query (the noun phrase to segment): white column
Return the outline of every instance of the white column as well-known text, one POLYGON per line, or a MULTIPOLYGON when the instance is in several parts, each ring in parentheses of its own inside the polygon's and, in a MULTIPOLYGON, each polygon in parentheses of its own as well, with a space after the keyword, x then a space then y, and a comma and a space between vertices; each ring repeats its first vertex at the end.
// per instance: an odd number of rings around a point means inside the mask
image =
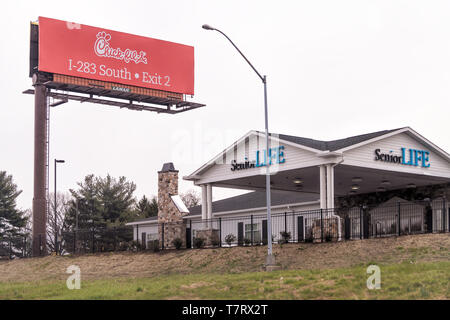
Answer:
MULTIPOLYGON (((207 184, 207 219, 210 220, 212 219, 212 186, 211 184, 207 184)), ((212 222, 209 222, 208 226, 211 227, 212 227, 212 222)))
POLYGON ((325 165, 321 165, 319 166, 320 172, 320 208, 322 209, 326 209, 327 205, 326 201, 327 197, 326 174, 326 169, 325 165))
POLYGON ((201 211, 202 213, 202 220, 206 220, 207 218, 207 186, 205 185, 201 185, 202 195, 202 199, 201 197, 202 203, 201 211))
POLYGON ((334 168, 332 164, 328 164, 326 167, 327 173, 327 208, 330 209, 334 208, 334 168))

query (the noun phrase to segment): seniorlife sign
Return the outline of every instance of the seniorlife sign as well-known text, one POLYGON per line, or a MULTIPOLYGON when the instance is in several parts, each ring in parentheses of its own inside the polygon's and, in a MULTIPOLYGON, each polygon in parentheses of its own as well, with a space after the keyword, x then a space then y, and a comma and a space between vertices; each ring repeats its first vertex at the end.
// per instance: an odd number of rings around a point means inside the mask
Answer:
POLYGON ((194 95, 194 47, 186 45, 99 28, 47 18, 39 17, 39 71, 123 84, 185 94, 194 95))
POLYGON ((285 160, 284 146, 280 146, 275 148, 270 148, 268 158, 266 155, 266 150, 257 150, 255 156, 255 161, 249 161, 247 157, 246 157, 244 162, 238 163, 235 159, 231 163, 231 171, 237 171, 247 169, 263 167, 267 166, 267 159, 269 166, 275 163, 280 164, 285 163, 286 159, 285 160))
POLYGON ((391 150, 387 153, 382 153, 380 149, 377 149, 374 151, 375 155, 375 161, 380 161, 392 163, 397 163, 403 165, 416 166, 414 167, 420 166, 424 168, 430 167, 430 152, 428 151, 422 150, 401 148, 401 154, 393 154, 393 151, 391 150))

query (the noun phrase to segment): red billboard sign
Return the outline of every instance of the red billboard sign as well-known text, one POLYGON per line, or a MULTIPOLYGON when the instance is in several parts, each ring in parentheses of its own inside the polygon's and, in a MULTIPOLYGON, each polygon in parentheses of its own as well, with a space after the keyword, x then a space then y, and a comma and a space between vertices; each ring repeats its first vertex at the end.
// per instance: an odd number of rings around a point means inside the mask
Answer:
POLYGON ((99 28, 47 18, 39 17, 39 71, 73 76, 161 90, 194 95, 194 47, 185 45, 99 28))

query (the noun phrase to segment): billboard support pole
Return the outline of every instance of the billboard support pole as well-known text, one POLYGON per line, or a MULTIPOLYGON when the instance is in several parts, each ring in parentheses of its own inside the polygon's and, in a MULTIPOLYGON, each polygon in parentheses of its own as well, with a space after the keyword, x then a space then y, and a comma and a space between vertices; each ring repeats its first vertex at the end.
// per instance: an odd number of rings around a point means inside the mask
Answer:
POLYGON ((39 82, 37 74, 33 74, 33 85, 35 88, 35 117, 34 140, 34 185, 33 208, 33 239, 32 252, 33 256, 45 255, 47 251, 46 248, 46 210, 47 206, 46 189, 47 165, 46 167, 47 139, 47 108, 46 89, 45 85, 39 82))

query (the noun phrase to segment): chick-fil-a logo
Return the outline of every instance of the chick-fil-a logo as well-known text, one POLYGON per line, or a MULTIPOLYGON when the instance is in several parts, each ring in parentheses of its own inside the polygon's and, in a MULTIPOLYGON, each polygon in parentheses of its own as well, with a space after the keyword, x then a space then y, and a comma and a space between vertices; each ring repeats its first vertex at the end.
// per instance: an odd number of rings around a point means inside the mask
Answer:
POLYGON ((97 34, 97 39, 94 46, 94 50, 97 56, 103 57, 112 58, 125 61, 127 64, 131 61, 135 62, 136 64, 141 63, 147 64, 146 52, 142 51, 138 53, 136 50, 126 49, 123 51, 119 48, 112 48, 109 43, 111 39, 111 35, 103 31, 102 31, 97 34))

